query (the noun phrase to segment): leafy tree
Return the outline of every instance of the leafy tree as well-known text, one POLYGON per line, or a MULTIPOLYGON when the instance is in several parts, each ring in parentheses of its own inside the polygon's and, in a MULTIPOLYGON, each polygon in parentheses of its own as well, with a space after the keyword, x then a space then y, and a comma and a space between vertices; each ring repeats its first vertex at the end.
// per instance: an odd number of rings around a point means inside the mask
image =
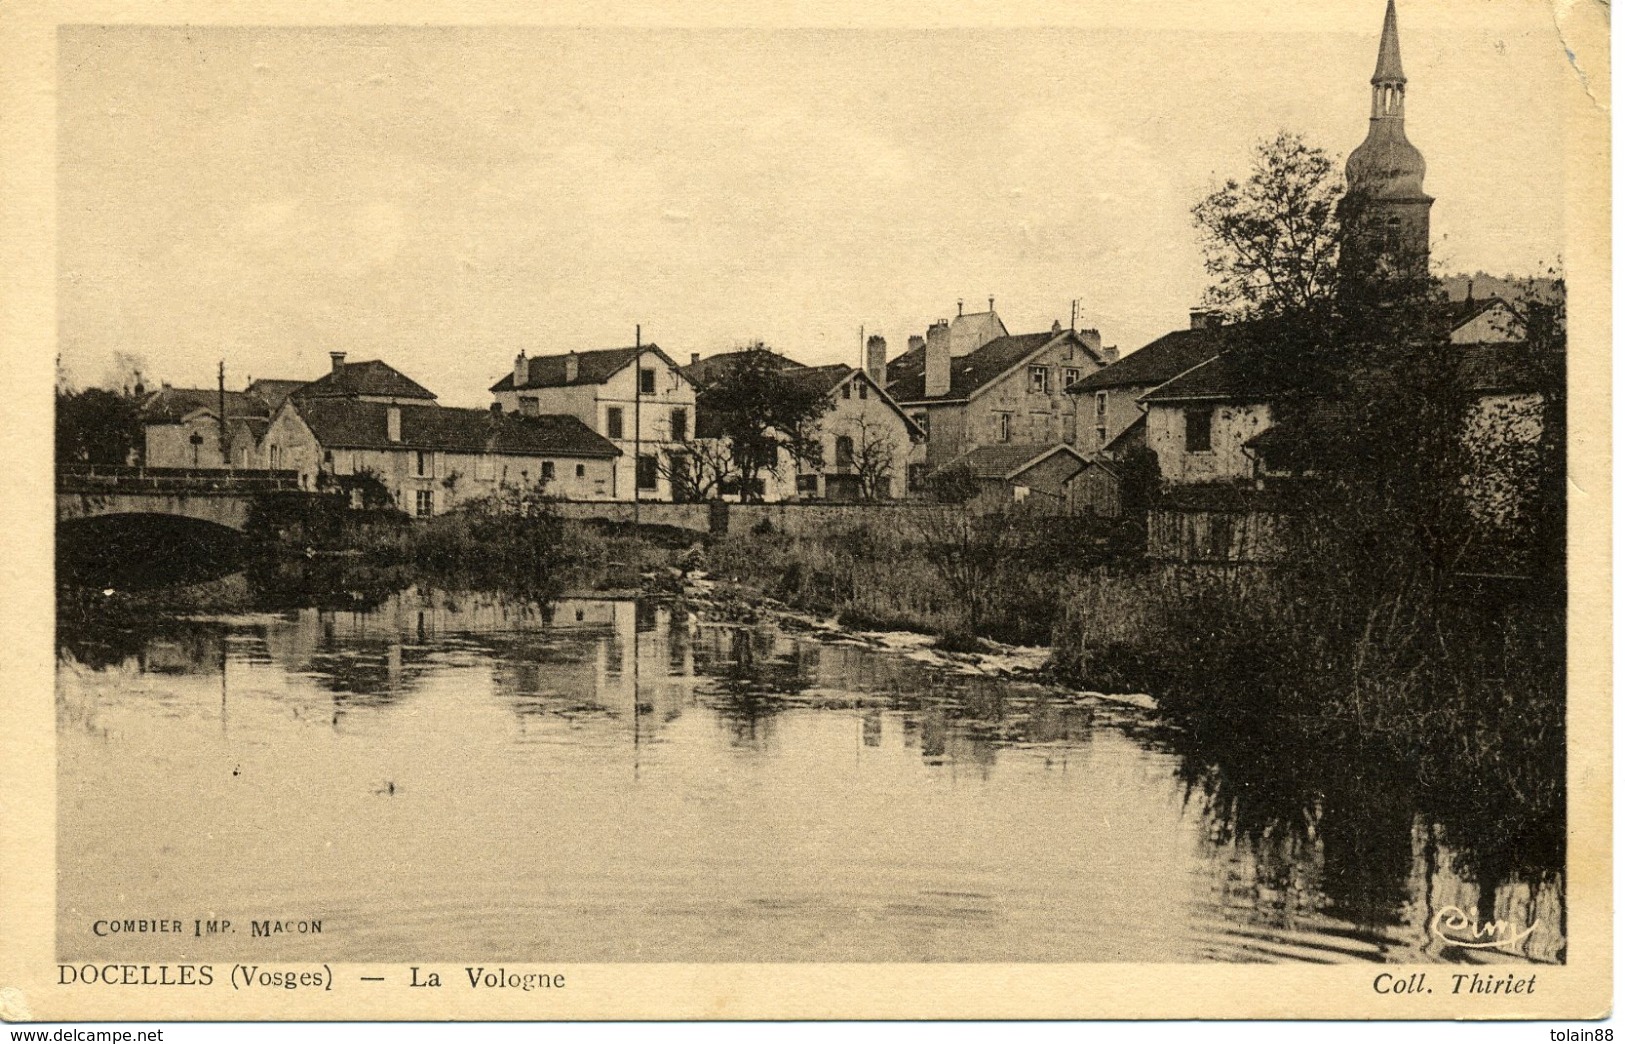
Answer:
POLYGON ((832 405, 827 395, 815 384, 797 379, 794 368, 782 356, 759 343, 737 355, 729 367, 698 391, 696 409, 709 435, 724 440, 733 477, 746 498, 759 496, 763 473, 773 471, 787 461, 798 469, 822 462, 821 444, 817 436, 817 422, 832 405))
POLYGON ((132 398, 99 388, 89 388, 82 391, 62 390, 56 394, 55 453, 57 463, 72 464, 124 465, 145 440, 138 404, 132 398))
POLYGON ((1227 180, 1194 206, 1191 214, 1200 233, 1207 273, 1214 279, 1206 295, 1209 303, 1238 319, 1312 309, 1325 302, 1334 291, 1339 238, 1338 204, 1344 188, 1329 154, 1306 143, 1301 136, 1284 131, 1256 146, 1252 169, 1245 181, 1227 180))

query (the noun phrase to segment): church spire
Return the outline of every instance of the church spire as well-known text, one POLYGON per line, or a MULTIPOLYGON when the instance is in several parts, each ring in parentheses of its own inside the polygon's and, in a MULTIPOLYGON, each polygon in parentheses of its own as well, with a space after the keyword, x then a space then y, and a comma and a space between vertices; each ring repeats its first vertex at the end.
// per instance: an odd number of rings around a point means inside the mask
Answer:
POLYGON ((1388 83, 1404 84, 1405 80, 1400 58, 1396 10, 1394 0, 1389 0, 1383 26, 1376 68, 1371 81, 1373 85, 1388 83))
POLYGON ((1406 78, 1402 69, 1395 1, 1388 0, 1374 73, 1371 78, 1372 99, 1367 137, 1349 156, 1346 167, 1347 191, 1342 210, 1345 226, 1345 260, 1355 268, 1398 267, 1425 271, 1429 236, 1428 211, 1433 201, 1422 188, 1427 166, 1421 153, 1407 138, 1405 127, 1406 78))

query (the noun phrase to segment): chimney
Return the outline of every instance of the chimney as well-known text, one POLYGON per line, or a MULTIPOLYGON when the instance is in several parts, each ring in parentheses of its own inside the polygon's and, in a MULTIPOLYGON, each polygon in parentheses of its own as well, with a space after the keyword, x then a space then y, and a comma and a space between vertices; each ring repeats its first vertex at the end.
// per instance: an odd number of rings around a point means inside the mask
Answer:
POLYGON ((502 405, 500 401, 493 401, 489 407, 490 412, 493 417, 498 417, 502 415, 503 411, 502 405))
POLYGON ((963 312, 964 302, 962 298, 958 300, 958 316, 963 316, 963 312))
POLYGON ((925 396, 932 397, 948 394, 951 384, 949 326, 947 320, 939 320, 928 329, 925 348, 924 390, 925 396))
POLYGON ((1102 340, 1098 329, 1085 328, 1075 331, 1075 336, 1097 354, 1102 354, 1102 340))
POLYGON ((1108 346, 1101 349, 1101 354, 1103 359, 1108 365, 1117 362, 1120 358, 1120 354, 1118 346, 1108 346))
POLYGON ((865 356, 865 371, 870 380, 879 387, 884 388, 886 381, 886 342, 883 336, 872 335, 867 338, 865 356))
POLYGON ((1219 311, 1199 308, 1190 310, 1190 326, 1191 330, 1213 329, 1223 325, 1223 313, 1219 311))
POLYGON ((579 357, 575 351, 571 351, 565 356, 564 371, 564 379, 567 384, 573 383, 578 379, 579 369, 579 357))
POLYGON ((528 364, 525 352, 521 350, 515 358, 512 377, 515 389, 522 387, 528 381, 528 364))
POLYGON ((1051 331, 1052 335, 1058 335, 1063 329, 1057 318, 1053 323, 1051 331))
POLYGON ((990 295, 989 300, 989 310, 988 308, 989 313, 993 313, 995 309, 994 308, 994 297, 990 295))
POLYGON ((401 415, 400 406, 391 404, 387 408, 386 414, 387 434, 387 440, 393 443, 401 442, 401 415))
POLYGON ((691 361, 690 365, 698 365, 701 357, 699 352, 691 352, 691 361))
POLYGON ((925 338, 919 335, 910 335, 908 342, 908 351, 912 352, 924 348, 926 343, 925 338))
POLYGON ((331 369, 333 373, 341 373, 345 364, 346 353, 342 351, 330 351, 331 369))

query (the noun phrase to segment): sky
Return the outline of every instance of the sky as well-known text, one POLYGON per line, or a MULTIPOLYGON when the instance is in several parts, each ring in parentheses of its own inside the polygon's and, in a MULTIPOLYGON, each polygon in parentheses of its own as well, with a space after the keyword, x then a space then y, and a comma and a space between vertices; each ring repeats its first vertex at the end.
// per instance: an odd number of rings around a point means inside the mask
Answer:
MULTIPOLYGON (((328 367, 328 351, 386 360, 454 405, 482 406, 519 349, 533 355, 632 344, 636 327, 680 361, 760 340, 806 363, 859 362, 860 330, 885 336, 894 355, 933 320, 995 304, 1012 333, 1046 329, 1080 300, 1080 322, 1126 352, 1186 323, 1207 282, 1189 207, 1223 177, 1244 176, 1255 144, 1286 128, 1342 159, 1363 139, 1383 4, 1371 0, 1368 30, 1266 32, 1122 28, 725 30, 715 29, 64 27, 58 37, 58 333, 62 364, 81 386, 113 378, 119 353, 143 359, 148 380, 209 386, 222 359, 232 388, 252 377, 315 378, 328 367)), ((1562 259, 1563 95, 1570 75, 1550 20, 1509 18, 1479 28, 1416 2, 1399 5, 1409 135, 1428 160, 1436 264, 1444 271, 1540 274, 1562 259)))

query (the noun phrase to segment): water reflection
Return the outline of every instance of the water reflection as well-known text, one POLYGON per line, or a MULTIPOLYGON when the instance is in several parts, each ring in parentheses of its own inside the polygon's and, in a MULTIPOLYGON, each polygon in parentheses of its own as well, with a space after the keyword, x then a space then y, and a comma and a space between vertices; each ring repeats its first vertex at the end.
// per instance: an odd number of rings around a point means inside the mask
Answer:
POLYGON ((552 601, 408 586, 359 600, 214 621, 155 620, 137 639, 64 630, 59 668, 60 946, 64 959, 237 956, 245 944, 221 938, 99 939, 88 930, 94 918, 144 909, 178 916, 322 916, 324 935, 255 942, 254 957, 327 959, 1269 961, 1563 960, 1562 876, 1550 870, 1462 859, 1462 827, 1423 814, 1423 804, 1362 765, 1291 769, 1287 751, 1242 760, 1195 749, 1137 709, 987 677, 945 674, 907 658, 757 627, 711 626, 669 606, 592 598, 552 601), (1508 953, 1450 946, 1429 930, 1447 907, 1539 928, 1508 953))

